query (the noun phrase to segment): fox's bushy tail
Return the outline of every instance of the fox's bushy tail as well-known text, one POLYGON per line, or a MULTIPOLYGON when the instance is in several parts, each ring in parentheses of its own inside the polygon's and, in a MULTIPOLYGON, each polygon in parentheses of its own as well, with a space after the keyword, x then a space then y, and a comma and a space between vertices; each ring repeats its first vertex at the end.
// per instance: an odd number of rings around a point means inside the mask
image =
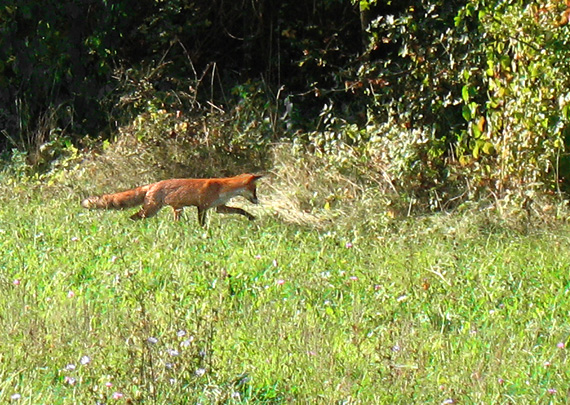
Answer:
POLYGON ((143 204, 146 194, 148 190, 148 186, 144 186, 117 193, 89 197, 81 201, 82 207, 89 209, 123 209, 138 206, 143 204))

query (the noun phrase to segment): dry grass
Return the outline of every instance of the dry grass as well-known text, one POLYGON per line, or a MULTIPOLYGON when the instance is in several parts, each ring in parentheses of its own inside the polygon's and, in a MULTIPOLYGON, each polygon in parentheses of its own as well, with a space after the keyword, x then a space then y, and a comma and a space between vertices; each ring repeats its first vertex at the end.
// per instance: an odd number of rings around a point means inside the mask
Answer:
POLYGON ((315 227, 321 229, 325 228, 333 223, 345 225, 382 221, 395 216, 392 203, 393 193, 387 192, 389 185, 385 182, 378 180, 374 174, 362 175, 364 169, 355 163, 351 171, 343 171, 336 165, 325 158, 304 153, 300 154, 295 152, 290 144, 281 144, 274 147, 270 179, 267 183, 268 194, 264 196, 264 206, 269 208, 278 218, 285 222, 315 227))

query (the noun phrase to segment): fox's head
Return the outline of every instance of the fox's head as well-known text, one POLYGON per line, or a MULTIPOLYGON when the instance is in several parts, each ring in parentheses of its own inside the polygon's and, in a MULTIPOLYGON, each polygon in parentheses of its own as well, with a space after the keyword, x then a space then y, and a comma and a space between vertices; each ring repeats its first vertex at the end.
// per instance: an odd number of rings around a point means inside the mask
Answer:
POLYGON ((243 174, 244 180, 244 187, 242 190, 241 195, 247 199, 254 204, 258 204, 259 202, 257 198, 256 189, 256 181, 263 177, 262 175, 243 174))

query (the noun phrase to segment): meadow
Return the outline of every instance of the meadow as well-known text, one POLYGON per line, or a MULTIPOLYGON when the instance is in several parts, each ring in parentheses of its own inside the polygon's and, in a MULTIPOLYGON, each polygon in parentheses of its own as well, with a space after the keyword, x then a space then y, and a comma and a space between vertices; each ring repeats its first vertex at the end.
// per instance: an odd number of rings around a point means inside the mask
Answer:
POLYGON ((564 223, 544 225, 538 220, 524 226, 512 226, 487 212, 391 219, 374 228, 346 223, 320 228, 283 221, 264 200, 270 189, 259 188, 261 207, 244 206, 259 217, 253 224, 240 217, 211 213, 209 230, 198 227, 195 210, 186 209, 182 222, 174 223, 167 208, 148 221, 130 222, 127 212, 82 210, 77 192, 45 186, 4 186, 0 200, 0 401, 23 404, 204 403, 382 403, 482 404, 566 403, 569 393, 570 227, 564 223))

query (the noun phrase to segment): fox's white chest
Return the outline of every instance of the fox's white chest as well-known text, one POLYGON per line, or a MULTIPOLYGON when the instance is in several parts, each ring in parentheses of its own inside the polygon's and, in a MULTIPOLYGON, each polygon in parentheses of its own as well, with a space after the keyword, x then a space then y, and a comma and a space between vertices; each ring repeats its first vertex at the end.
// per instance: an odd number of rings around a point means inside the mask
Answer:
POLYGON ((212 204, 213 207, 225 204, 228 201, 234 197, 238 196, 242 194, 242 189, 238 189, 234 190, 220 193, 218 197, 212 204))

